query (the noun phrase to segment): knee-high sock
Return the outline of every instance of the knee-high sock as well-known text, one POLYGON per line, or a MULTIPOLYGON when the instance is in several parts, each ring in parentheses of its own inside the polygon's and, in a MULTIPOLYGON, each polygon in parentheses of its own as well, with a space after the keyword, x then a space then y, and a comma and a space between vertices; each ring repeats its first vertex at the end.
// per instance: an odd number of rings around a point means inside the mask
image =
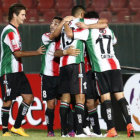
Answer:
POLYGON ((67 121, 68 116, 69 106, 69 104, 65 102, 61 102, 60 107, 60 112, 61 124, 61 128, 64 133, 65 136, 67 133, 67 123, 68 119, 67 121))
POLYGON ((99 134, 101 134, 100 126, 99 123, 97 109, 95 108, 93 109, 88 111, 90 122, 92 126, 94 133, 99 134))
POLYGON ((123 115, 127 124, 131 123, 131 115, 129 106, 127 100, 125 98, 121 98, 118 102, 119 104, 123 115))
POLYGON ((53 127, 54 117, 54 109, 51 109, 47 108, 45 113, 46 117, 47 125, 48 129, 48 133, 50 131, 53 131, 53 127))
POLYGON ((15 128, 20 128, 21 126, 22 121, 26 115, 30 106, 31 105, 29 105, 24 102, 22 102, 18 110, 18 114, 14 125, 15 128))
POLYGON ((113 111, 112 107, 111 100, 107 100, 105 101, 101 104, 102 106, 102 113, 104 117, 103 118, 107 124, 107 126, 108 130, 114 127, 114 122, 113 115, 113 111))
POLYGON ((83 128, 84 114, 84 105, 82 104, 76 104, 75 107, 75 112, 76 118, 75 116, 76 120, 76 131, 77 135, 83 133, 83 128))
POLYGON ((2 128, 3 133, 8 132, 8 125, 9 117, 10 107, 2 107, 1 112, 1 113, 2 126, 6 127, 4 128, 2 128))

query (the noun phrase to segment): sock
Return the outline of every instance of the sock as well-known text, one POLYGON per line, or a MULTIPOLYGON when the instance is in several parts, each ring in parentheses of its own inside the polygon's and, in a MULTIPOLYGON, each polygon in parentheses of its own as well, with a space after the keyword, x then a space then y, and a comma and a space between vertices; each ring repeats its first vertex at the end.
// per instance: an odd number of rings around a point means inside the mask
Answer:
POLYGON ((68 115, 68 132, 72 132, 70 131, 74 130, 74 121, 73 110, 72 112, 71 108, 69 108, 68 115))
POLYGON ((30 106, 27 104, 23 102, 22 102, 18 110, 18 114, 16 119, 14 127, 16 128, 20 128, 21 126, 22 121, 26 115, 30 106))
MULTIPOLYGON (((60 107, 60 111, 61 125, 61 133, 63 133, 64 133, 65 136, 67 133, 67 120, 69 108, 69 104, 65 102, 61 102, 60 107)), ((63 134, 61 134, 62 136, 63 134)))
POLYGON ((83 133, 83 128, 84 114, 84 105, 82 104, 76 104, 75 107, 76 123, 76 134, 78 135, 83 133))
POLYGON ((9 117, 10 107, 2 107, 1 112, 2 126, 3 126, 7 128, 2 128, 3 134, 6 132, 8 132, 8 125, 9 117))
POLYGON ((114 127, 113 113, 112 104, 111 105, 111 100, 108 100, 104 101, 101 105, 103 106, 102 110, 103 112, 101 113, 104 113, 104 119, 107 124, 107 126, 108 130, 114 127))
POLYGON ((125 98, 121 98, 118 102, 119 104, 123 115, 127 124, 132 123, 131 121, 131 117, 130 108, 126 99, 125 98))
POLYGON ((87 126, 90 127, 90 122, 88 113, 87 109, 85 109, 85 113, 83 125, 83 128, 86 128, 87 126))
POLYGON ((47 108, 45 113, 47 120, 46 118, 47 122, 48 132, 51 131, 52 133, 53 129, 54 115, 54 109, 51 109, 47 108))
POLYGON ((92 126, 94 133, 98 134, 99 136, 101 133, 100 127, 99 123, 97 109, 95 108, 93 109, 88 111, 90 122, 92 126))

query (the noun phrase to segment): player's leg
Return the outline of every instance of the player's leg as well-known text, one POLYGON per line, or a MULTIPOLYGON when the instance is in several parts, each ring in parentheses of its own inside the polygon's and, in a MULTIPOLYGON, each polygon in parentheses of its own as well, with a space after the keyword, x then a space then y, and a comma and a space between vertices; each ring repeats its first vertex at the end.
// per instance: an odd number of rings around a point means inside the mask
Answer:
POLYGON ((9 115, 10 110, 12 103, 13 86, 11 83, 13 83, 11 76, 11 74, 6 74, 8 75, 2 75, 4 76, 0 77, 1 93, 2 93, 3 104, 1 110, 1 114, 2 128, 3 136, 11 136, 11 134, 10 134, 8 129, 9 115))
POLYGON ((47 136, 54 136, 54 132, 53 128, 54 118, 55 102, 56 99, 58 94, 58 90, 57 92, 59 81, 59 77, 57 76, 50 76, 42 75, 41 78, 41 87, 42 99, 44 102, 45 100, 47 104, 47 108, 45 112, 45 115, 47 119, 46 118, 47 123, 46 123, 48 128, 48 132, 47 136))
POLYGON ((10 109, 12 102, 13 101, 7 101, 5 102, 4 100, 3 105, 1 109, 1 113, 2 127, 3 136, 11 136, 11 135, 8 130, 8 126, 9 116, 10 109))
POLYGON ((61 136, 64 137, 66 136, 68 132, 67 125, 67 121, 69 109, 70 99, 70 94, 68 93, 64 93, 66 94, 62 94, 60 106, 60 111, 61 125, 61 136))
POLYGON ((21 128, 22 122, 22 121, 26 115, 30 106, 33 101, 34 98, 32 92, 30 85, 24 73, 22 72, 20 73, 18 73, 16 77, 17 82, 18 81, 17 85, 15 85, 15 87, 17 90, 18 95, 17 96, 21 95, 23 99, 23 100, 19 107, 17 117, 15 122, 14 127, 11 128, 11 130, 12 132, 22 136, 30 136, 24 132, 23 128, 21 128))
POLYGON ((97 135, 101 135, 101 132, 99 122, 97 109, 97 105, 95 103, 94 99, 87 99, 87 101, 86 105, 88 109, 88 114, 91 126, 92 126, 93 132, 97 134, 97 135))
POLYGON ((120 107, 122 113, 125 119, 127 125, 127 129, 128 137, 132 137, 131 136, 133 137, 135 135, 133 125, 132 127, 131 116, 129 105, 125 97, 124 96, 123 89, 123 85, 122 76, 120 70, 115 70, 113 71, 112 72, 112 80, 111 85, 112 89, 112 93, 114 93, 114 95, 120 107))
POLYGON ((97 85, 98 91, 101 95, 101 102, 103 117, 107 125, 108 132, 107 133, 106 137, 113 137, 117 136, 117 133, 115 129, 113 114, 113 110, 111 100, 110 93, 110 89, 109 80, 110 74, 107 70, 106 72, 96 72, 96 73, 95 77, 96 75, 97 85))

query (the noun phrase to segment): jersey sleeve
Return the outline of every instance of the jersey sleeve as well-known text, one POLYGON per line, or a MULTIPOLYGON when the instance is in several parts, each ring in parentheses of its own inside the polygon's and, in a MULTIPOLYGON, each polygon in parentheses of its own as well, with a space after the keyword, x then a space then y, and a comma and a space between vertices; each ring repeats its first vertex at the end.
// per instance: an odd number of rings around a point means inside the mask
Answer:
POLYGON ((113 31, 111 29, 112 35, 112 41, 113 45, 117 44, 117 39, 113 31))
POLYGON ((50 33, 46 33, 42 35, 42 44, 45 45, 49 44, 52 40, 50 40, 49 35, 50 37, 50 33))
POLYGON ((13 53, 14 52, 21 49, 18 43, 16 35, 14 32, 10 32, 5 36, 4 43, 7 44, 10 48, 13 53))
POLYGON ((74 38, 75 39, 79 40, 83 40, 86 41, 88 39, 89 31, 88 29, 75 29, 77 30, 73 30, 74 38))

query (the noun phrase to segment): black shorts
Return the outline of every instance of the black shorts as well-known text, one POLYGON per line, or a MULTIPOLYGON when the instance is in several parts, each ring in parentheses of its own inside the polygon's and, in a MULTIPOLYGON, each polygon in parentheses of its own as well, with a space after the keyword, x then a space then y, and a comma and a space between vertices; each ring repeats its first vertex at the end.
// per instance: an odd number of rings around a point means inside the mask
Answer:
POLYGON ((24 72, 16 72, 18 73, 14 73, 6 74, 0 77, 0 81, 2 93, 2 97, 4 101, 13 100, 17 97, 21 95, 22 94, 32 94, 32 91, 29 83, 28 80, 25 75, 24 72))
POLYGON ((121 72, 120 70, 108 70, 110 71, 100 72, 95 72, 95 75, 96 77, 98 90, 101 95, 109 92, 110 93, 122 92, 123 90, 123 84, 121 72))
POLYGON ((73 64, 65 66, 60 68, 60 78, 59 93, 61 94, 65 93, 76 94, 83 94, 81 93, 85 94, 87 89, 87 86, 86 77, 84 63, 79 63, 81 64, 73 64))
POLYGON ((41 86, 42 100, 46 100, 45 101, 57 98, 58 96, 59 81, 59 76, 50 76, 42 75, 41 78, 42 76, 41 81, 41 86))
POLYGON ((97 100, 99 97, 96 87, 96 82, 94 73, 90 70, 90 72, 89 70, 86 74, 87 82, 87 90, 86 99, 92 99, 97 100))

